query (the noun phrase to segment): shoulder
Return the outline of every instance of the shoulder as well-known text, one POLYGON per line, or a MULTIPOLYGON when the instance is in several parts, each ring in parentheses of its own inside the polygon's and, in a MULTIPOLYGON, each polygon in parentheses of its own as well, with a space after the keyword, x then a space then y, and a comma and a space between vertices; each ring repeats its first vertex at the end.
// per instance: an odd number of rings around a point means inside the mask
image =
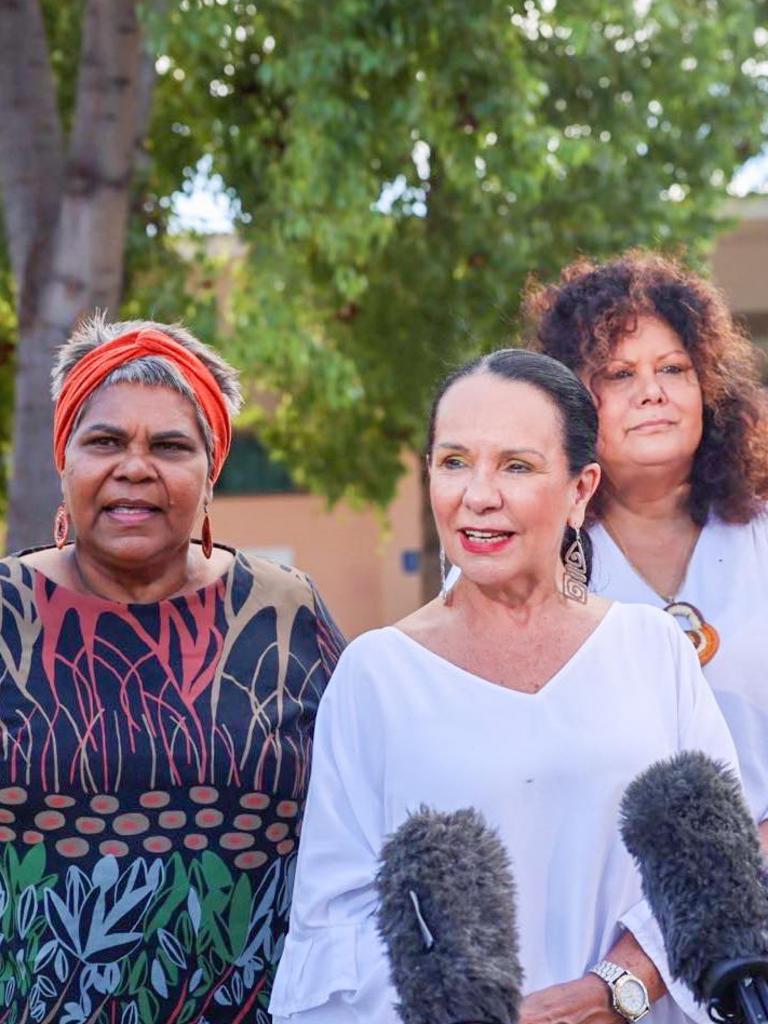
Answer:
POLYGON ((20 590, 31 591, 34 587, 34 567, 16 553, 0 558, 0 585, 4 588, 12 587, 20 590))
POLYGON ((729 522, 721 518, 714 512, 710 513, 709 517, 704 527, 704 531, 714 537, 727 541, 737 540, 741 542, 763 544, 768 543, 768 502, 760 502, 754 515, 745 523, 729 522))
POLYGON ((344 651, 339 662, 339 669, 347 669, 351 667, 369 666, 374 667, 381 665, 381 658, 390 656, 396 649, 398 645, 398 630, 394 627, 384 627, 364 632, 349 642, 344 651))
POLYGON ((611 616, 610 625, 618 646, 629 655, 629 650, 641 652, 644 659, 652 659, 659 656, 665 657, 693 647, 678 624, 670 614, 663 610, 647 604, 614 601, 611 607, 611 616))
POLYGON ((310 578, 299 569, 236 551, 234 569, 230 576, 232 593, 242 594, 242 604, 247 600, 254 611, 272 606, 277 618, 292 624, 301 623, 303 630, 313 636, 318 649, 326 677, 330 676, 346 643, 345 639, 310 578))
POLYGON ((393 626, 366 631, 350 641, 342 651, 328 687, 328 693, 337 693, 341 699, 348 697, 355 701, 361 692, 371 692, 381 687, 390 692, 396 689, 401 676, 399 657, 401 652, 397 630, 393 626), (393 659, 398 659, 398 671, 393 673, 393 659))
POLYGON ((245 553, 238 550, 235 554, 234 578, 247 579, 251 589, 251 596, 262 604, 275 606, 279 609, 296 610, 304 605, 314 611, 314 591, 309 577, 298 569, 273 562, 267 559, 245 553))

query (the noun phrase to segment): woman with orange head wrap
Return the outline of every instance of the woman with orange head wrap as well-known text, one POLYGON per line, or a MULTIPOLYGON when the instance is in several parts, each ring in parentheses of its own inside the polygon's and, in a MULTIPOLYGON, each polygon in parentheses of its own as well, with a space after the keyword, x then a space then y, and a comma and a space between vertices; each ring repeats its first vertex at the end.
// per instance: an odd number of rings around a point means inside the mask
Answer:
POLYGON ((2 990, 6 1013, 36 1022, 237 1022, 265 1020, 275 962, 282 948, 315 712, 342 641, 307 577, 213 543, 208 504, 231 443, 231 419, 241 402, 236 373, 217 354, 180 327, 145 323, 108 324, 98 318, 82 327, 60 353, 53 372, 55 458, 64 494, 54 524, 54 544, 0 560, 0 643, 4 657, 0 692, 0 917, 10 923, 3 950, 11 971, 2 990), (202 542, 191 540, 202 518, 202 542))

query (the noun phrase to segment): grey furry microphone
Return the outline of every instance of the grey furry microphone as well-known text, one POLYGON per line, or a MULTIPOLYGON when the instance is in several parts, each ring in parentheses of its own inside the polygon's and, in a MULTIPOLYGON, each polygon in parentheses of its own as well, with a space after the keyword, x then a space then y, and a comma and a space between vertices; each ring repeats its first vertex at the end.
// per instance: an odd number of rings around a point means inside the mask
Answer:
POLYGON ((731 770, 700 752, 687 751, 653 765, 629 785, 621 806, 621 830, 625 845, 639 866, 643 891, 662 933, 672 976, 684 982, 700 1003, 706 1003, 712 1020, 766 1024, 768 1020, 768 897, 766 867, 762 858, 757 831, 743 797, 740 782, 731 770))
POLYGON ((379 895, 378 930, 388 950, 392 979, 400 1000, 397 1009, 404 1024, 517 1024, 523 973, 519 964, 514 885, 507 854, 499 837, 473 808, 444 814, 423 807, 405 821, 383 847, 376 883, 379 895))

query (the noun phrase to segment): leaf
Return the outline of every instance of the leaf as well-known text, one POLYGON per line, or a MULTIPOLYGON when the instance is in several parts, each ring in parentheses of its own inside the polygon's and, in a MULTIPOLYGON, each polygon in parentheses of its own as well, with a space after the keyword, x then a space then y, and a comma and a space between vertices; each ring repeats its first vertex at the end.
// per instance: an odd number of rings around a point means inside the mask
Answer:
POLYGON ((59 949, 55 956, 54 965, 54 972, 58 980, 63 983, 67 978, 69 970, 69 964, 65 952, 61 949, 59 949))
POLYGON ((31 926, 37 912, 38 900, 34 885, 28 885, 21 894, 18 901, 16 915, 17 929, 22 939, 26 938, 28 932, 31 926))
POLYGON ((158 1001, 151 991, 145 988, 138 993, 137 1001, 142 1024, 157 1024, 160 1006, 158 1001))
POLYGON ((206 883, 210 889, 217 889, 221 890, 228 889, 232 886, 232 878, 231 873, 225 863, 218 855, 206 850, 202 853, 201 861, 202 873, 206 883))
POLYGON ((201 919, 201 908, 200 901, 195 888, 190 886, 187 901, 187 908, 192 926, 196 935, 199 930, 201 919))
POLYGON ((148 971, 148 957, 145 951, 141 951, 131 969, 128 980, 128 989, 131 994, 135 994, 146 986, 148 971))
POLYGON ((53 959, 58 947, 56 940, 50 940, 40 947, 35 958, 33 965, 33 969, 36 973, 41 970, 53 959))
POLYGON ((119 877, 119 867, 117 859, 112 855, 106 855, 98 860, 94 866, 92 873, 92 884, 103 890, 109 889, 115 886, 119 877))
POLYGON ((159 959, 153 958, 150 977, 152 986, 161 998, 167 998, 168 994, 168 989, 165 974, 159 959))
POLYGON ((121 1013, 120 1024, 139 1024, 139 1011, 137 1005, 133 1000, 125 1005, 121 1013))
POLYGON ((164 929, 158 929, 158 936, 159 943, 169 960, 181 969, 186 969, 187 961, 182 948, 177 939, 164 929))
POLYGON ((20 862, 17 873, 17 884, 19 888, 24 888, 38 885, 44 875, 46 859, 45 844, 41 842, 32 846, 20 862))
POLYGON ((52 981, 43 974, 38 980, 40 990, 47 998, 52 999, 58 995, 58 991, 52 981))
POLYGON ((192 975, 189 984, 189 990, 191 994, 194 994, 196 990, 203 980, 204 976, 203 968, 197 968, 192 975))
POLYGON ((250 880, 247 874, 242 873, 235 886, 232 896, 229 909, 227 930, 229 935, 229 941, 232 952, 236 956, 242 951, 249 927, 249 915, 252 900, 250 880))
POLYGON ((232 996, 235 1005, 241 1005, 244 997, 244 990, 242 978, 239 973, 234 973, 231 978, 230 984, 231 988, 232 996))
POLYGON ((223 985, 216 989, 214 996, 214 1001, 221 1006, 232 1006, 232 998, 226 985, 223 985))

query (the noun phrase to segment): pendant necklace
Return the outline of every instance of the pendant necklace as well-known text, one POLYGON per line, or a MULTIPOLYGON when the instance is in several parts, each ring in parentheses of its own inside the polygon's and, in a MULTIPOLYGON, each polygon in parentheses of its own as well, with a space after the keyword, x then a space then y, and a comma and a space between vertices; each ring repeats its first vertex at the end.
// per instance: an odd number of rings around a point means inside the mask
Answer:
POLYGON ((685 620, 684 631, 693 644, 702 667, 709 663, 718 651, 720 644, 719 634, 714 626, 707 622, 701 611, 690 602, 679 600, 677 596, 682 588, 685 581, 690 560, 698 540, 700 531, 695 534, 687 552, 682 572, 673 594, 664 594, 651 584, 647 577, 629 555, 616 532, 604 517, 602 524, 628 563, 639 577, 644 581, 665 604, 663 610, 675 618, 685 620))

